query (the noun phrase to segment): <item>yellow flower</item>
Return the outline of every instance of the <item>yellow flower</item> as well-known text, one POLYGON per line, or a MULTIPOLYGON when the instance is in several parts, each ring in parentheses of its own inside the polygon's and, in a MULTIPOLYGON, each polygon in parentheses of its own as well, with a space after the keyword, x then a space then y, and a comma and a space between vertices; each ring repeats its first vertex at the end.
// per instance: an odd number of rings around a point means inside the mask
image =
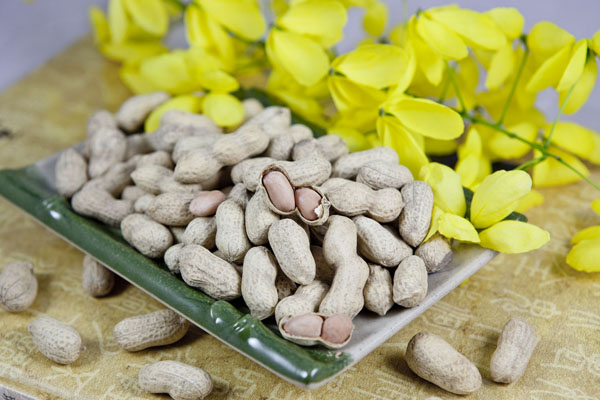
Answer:
POLYGON ((243 121, 245 113, 241 102, 235 97, 226 93, 211 93, 204 97, 202 105, 203 113, 214 121, 217 125, 225 127, 233 127, 238 125, 243 121))
POLYGON ((445 213, 439 217, 438 224, 438 231, 444 236, 448 238, 453 238, 465 242, 479 243, 480 239, 475 227, 466 219, 451 213, 445 213))
POLYGON ((251 41, 255 41, 261 38, 264 33, 266 25, 258 4, 257 0, 193 0, 198 4, 213 18, 220 24, 230 31, 242 38, 251 41))
POLYGON ((598 199, 597 199, 592 202, 592 206, 591 206, 595 213, 596 212, 599 216, 600 214, 600 198, 598 199))
POLYGON ((94 41, 97 45, 110 41, 110 31, 106 17, 102 10, 96 6, 91 6, 89 12, 90 23, 93 31, 94 41))
POLYGON ((533 190, 523 197, 521 199, 515 211, 523 213, 529 209, 538 205, 542 204, 544 201, 544 197, 539 191, 533 190))
MULTIPOLYGON (((572 122, 563 121, 557 123, 552 137, 551 142, 562 149, 570 152, 582 158, 589 158, 594 148, 595 143, 594 140, 598 133, 572 122)), ((547 125, 545 133, 545 137, 547 138, 551 129, 551 125, 547 125)))
POLYGON ((430 224, 430 228, 423 242, 425 242, 431 238, 437 231, 438 233, 439 224, 439 220, 441 216, 445 214, 444 211, 435 205, 433 207, 431 222, 430 224))
POLYGON ((360 108, 365 108, 378 109, 380 104, 385 100, 385 93, 375 88, 357 83, 344 76, 336 75, 330 75, 327 80, 329 91, 333 101, 337 109, 342 112, 360 108))
POLYGON ((365 14, 363 18, 363 27, 366 32, 373 36, 380 36, 383 32, 385 28, 387 22, 388 16, 388 11, 387 7, 385 3, 381 1, 375 1, 373 4, 367 7, 365 14))
POLYGON ((392 147, 398 153, 399 157, 400 163, 406 166, 416 176, 422 167, 428 163, 428 159, 420 142, 419 138, 412 134, 401 124, 397 118, 390 116, 382 116, 377 119, 377 132, 382 141, 382 145, 392 147))
POLYGON ((190 45, 201 48, 220 59, 223 63, 226 70, 231 71, 234 65, 236 56, 233 38, 227 33, 223 27, 206 13, 204 9, 198 6, 187 6, 184 18, 185 19, 186 35, 187 40, 190 45))
POLYGON ((329 69, 329 59, 323 48, 316 42, 302 35, 276 29, 272 29, 269 35, 266 46, 266 51, 269 58, 274 65, 284 69, 301 84, 309 86, 314 84, 323 78, 327 73, 329 69))
POLYGON ((491 173, 491 164, 487 158, 483 155, 481 138, 476 126, 472 126, 467 133, 465 141, 459 147, 457 152, 458 160, 455 169, 458 174, 461 178, 461 183, 469 189, 474 190, 485 177, 491 173))
POLYGON ((585 240, 596 240, 596 239, 600 240, 600 226, 592 226, 579 231, 576 235, 571 238, 571 244, 577 244, 585 240))
POLYGON ((161 37, 165 34, 168 28, 168 14, 165 6, 161 0, 123 0, 123 3, 128 14, 134 23, 150 34, 161 37))
POLYGON ((547 21, 536 23, 527 36, 527 45, 531 52, 532 57, 535 61, 536 65, 540 65, 547 59, 554 55, 562 49, 576 42, 574 36, 569 33, 565 30, 552 23, 547 21))
POLYGON ((425 150, 426 154, 431 155, 440 156, 449 155, 455 153, 458 147, 458 143, 454 140, 441 140, 425 137, 425 150))
POLYGON ((480 242, 480 246, 508 254, 522 253, 537 249, 549 242, 550 236, 548 232, 534 225, 523 222, 510 220, 506 220, 497 223, 479 233, 480 242))
POLYGON ((499 8, 495 8, 485 12, 484 14, 489 15, 506 36, 509 41, 516 39, 521 35, 524 23, 524 18, 520 12, 515 8, 501 7, 499 8))
POLYGON ((586 272, 600 272, 600 239, 596 238, 596 239, 583 240, 575 245, 568 254, 566 260, 567 264, 579 271, 586 272))
MULTIPOLYGON (((488 146, 492 153, 496 156, 503 159, 516 158, 522 157, 531 151, 531 147, 527 144, 519 141, 519 140, 511 138, 499 132, 494 132, 492 136, 489 139, 488 146)), ((534 124, 525 121, 518 124, 517 125, 507 126, 507 130, 514 133, 521 138, 531 141, 535 141, 537 134, 537 130, 534 124)))
POLYGON ((471 206, 470 218, 476 228, 482 229, 490 226, 503 219, 515 210, 518 205, 521 198, 530 192, 532 183, 530 176, 524 171, 516 170, 508 171, 500 170, 486 177, 474 193, 471 206))
POLYGON ((516 60, 515 53, 512 48, 511 44, 508 44, 503 47, 493 55, 489 66, 485 84, 488 89, 498 89, 510 76, 513 70, 516 60))
MULTIPOLYGON (((563 185, 580 181, 582 178, 574 172, 552 157, 550 157, 533 167, 533 182, 536 187, 543 187, 563 185)), ((560 157, 574 168, 582 173, 584 176, 589 177, 590 174, 588 168, 576 157, 555 147, 548 148, 550 152, 560 157)), ((536 157, 540 155, 536 152, 534 154, 536 157)))
MULTIPOLYGON (((593 89, 597 78, 597 66, 595 57, 588 57, 586 64, 580 79, 576 84, 564 107, 563 112, 567 114, 571 114, 579 110, 583 104, 587 101, 589 95, 593 89)), ((562 91, 559 91, 559 104, 563 104, 570 89, 570 87, 562 91)))
POLYGON ((436 52, 446 59, 457 60, 467 57, 468 53, 467 47, 461 38, 451 30, 444 25, 433 19, 428 18, 426 12, 417 19, 416 26, 416 30, 421 38, 436 52))
POLYGON ((160 120, 162 116, 167 110, 178 109, 194 113, 200 112, 203 98, 193 95, 180 95, 170 99, 153 110, 145 122, 145 132, 150 133, 154 132, 160 125, 160 120))
POLYGON ((352 81, 356 83, 378 89, 386 88, 393 85, 397 85, 399 82, 408 80, 407 86, 413 76, 405 77, 406 73, 410 75, 415 71, 410 69, 411 58, 409 53, 402 49, 393 45, 377 44, 368 44, 359 47, 352 51, 335 60, 333 64, 334 70, 342 74, 352 81))
POLYGON ((455 214, 460 217, 464 216, 466 211, 466 203, 460 177, 457 173, 448 166, 434 162, 428 164, 422 168, 419 175, 419 179, 428 183, 432 188, 434 195, 434 204, 447 213, 455 214))
POLYGON ((357 130, 350 128, 338 126, 334 126, 329 128, 327 133, 332 135, 336 135, 342 138, 348 147, 351 152, 353 152, 365 150, 371 147, 369 141, 365 135, 361 133, 357 130))
POLYGON ((290 9, 276 21, 277 25, 291 32, 298 34, 304 35, 320 44, 326 48, 331 47, 342 39, 343 34, 342 30, 346 22, 346 12, 342 4, 336 0, 307 0, 305 1, 292 3, 290 9))
POLYGON ((590 46, 591 48, 597 55, 600 54, 600 30, 596 31, 596 32, 591 40, 590 46))

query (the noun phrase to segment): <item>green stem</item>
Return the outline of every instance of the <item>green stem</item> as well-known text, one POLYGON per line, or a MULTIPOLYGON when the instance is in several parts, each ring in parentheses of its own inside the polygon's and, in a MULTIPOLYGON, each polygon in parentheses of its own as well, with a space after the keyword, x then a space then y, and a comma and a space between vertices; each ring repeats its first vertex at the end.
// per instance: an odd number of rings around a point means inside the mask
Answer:
POLYGON ((480 117, 472 116, 463 111, 458 113, 465 119, 469 120, 474 123, 484 125, 504 134, 509 137, 527 144, 531 147, 539 151, 543 154, 547 154, 546 149, 540 144, 523 138, 519 136, 512 132, 508 131, 497 124, 496 123, 492 123, 481 118, 480 117))
POLYGON ((466 112, 466 107, 461 94, 457 83, 455 77, 454 72, 455 72, 453 68, 449 66, 449 64, 446 60, 446 67, 448 71, 448 77, 455 91, 457 98, 462 110, 462 112, 466 112))
POLYGON ((526 47, 516 75, 515 80, 514 80, 508 96, 503 108, 501 115, 497 123, 500 125, 502 124, 505 118, 515 92, 519 81, 523 72, 529 52, 528 48, 526 47))
POLYGON ((556 116, 551 127, 548 137, 544 140, 543 145, 544 149, 547 149, 550 145, 554 132, 558 122, 571 95, 574 89, 577 82, 576 81, 570 88, 565 98, 560 107, 559 111, 556 116))
POLYGON ((515 168, 517 170, 527 170, 531 168, 539 163, 543 161, 547 158, 544 154, 542 156, 534 158, 528 161, 523 163, 515 168))
POLYGON ((554 158, 560 163, 575 173, 585 181, 592 186, 597 190, 600 192, 600 186, 587 177, 581 172, 562 159, 560 156, 554 155, 550 155, 554 158))

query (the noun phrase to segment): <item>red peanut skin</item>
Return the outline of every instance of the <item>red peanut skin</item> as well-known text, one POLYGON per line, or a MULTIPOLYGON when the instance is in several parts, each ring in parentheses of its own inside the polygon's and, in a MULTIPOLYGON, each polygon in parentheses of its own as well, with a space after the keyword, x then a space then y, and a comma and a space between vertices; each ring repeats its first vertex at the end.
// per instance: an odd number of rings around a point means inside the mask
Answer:
POLYGON ((263 184, 271 201, 276 208, 283 212, 292 212, 296 207, 293 188, 285 175, 278 171, 272 171, 263 176, 262 181, 263 184))
POLYGON ((319 218, 315 211, 315 210, 321 203, 321 197, 318 192, 312 189, 308 188, 300 188, 295 190, 294 194, 295 198, 295 202, 298 209, 302 216, 308 220, 313 221, 319 218))

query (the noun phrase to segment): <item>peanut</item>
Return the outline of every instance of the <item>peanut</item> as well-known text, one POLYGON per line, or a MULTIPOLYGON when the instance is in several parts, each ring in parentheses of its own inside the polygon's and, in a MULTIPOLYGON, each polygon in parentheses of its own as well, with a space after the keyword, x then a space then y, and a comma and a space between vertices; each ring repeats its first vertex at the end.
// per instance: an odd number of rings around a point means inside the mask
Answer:
POLYGON ((317 212, 322 214, 323 210, 319 208, 322 207, 322 198, 320 194, 316 191, 310 188, 305 187, 299 188, 294 191, 295 203, 302 217, 308 220, 312 221, 317 220, 320 216, 317 212))
POLYGON ((134 207, 133 207, 136 213, 145 213, 155 197, 154 195, 150 194, 146 194, 135 200, 134 207))
POLYGON ((117 129, 117 122, 113 114, 106 110, 99 110, 92 115, 89 119, 86 127, 87 135, 88 140, 97 133, 101 129, 106 128, 110 128, 117 129))
POLYGON ((409 256, 402 261, 394 273, 393 284, 393 299, 395 303, 408 308, 419 305, 426 295, 428 287, 427 272, 423 261, 418 256, 409 256))
POLYGON ((271 139, 271 142, 265 154, 269 157, 279 160, 290 160, 292 151, 295 144, 305 139, 311 139, 313 135, 312 131, 307 126, 300 124, 296 124, 291 126, 290 126, 287 132, 279 135, 271 139))
POLYGON ((327 262, 323 253, 323 248, 315 245, 311 245, 310 247, 314 260, 315 258, 316 270, 315 279, 326 283, 331 284, 335 275, 335 266, 327 262))
POLYGON ((244 160, 232 167, 231 172, 231 179, 234 184, 243 183, 246 171, 253 170, 252 175, 256 177, 256 184, 254 187, 254 191, 258 185, 258 181, 260 174, 265 167, 275 162, 275 159, 268 157, 259 157, 255 158, 251 158, 244 160))
POLYGON ((323 250, 326 261, 336 267, 336 272, 330 289, 320 305, 319 312, 325 315, 344 314, 353 319, 364 306, 363 290, 369 275, 369 269, 366 263, 357 253, 357 233, 355 224, 348 218, 336 215, 329 218, 329 226, 323 242, 323 250))
POLYGON ((162 91, 157 91, 151 93, 138 95, 131 97, 121 104, 120 108, 115 115, 116 120, 119 126, 128 131, 132 132, 138 130, 151 112, 161 104, 168 100, 171 96, 167 93, 162 91))
POLYGON ((179 255, 179 262, 181 275, 185 282, 190 286, 199 288, 211 297, 221 300, 229 300, 241 296, 241 277, 233 265, 213 254, 202 246, 192 244, 184 246, 179 255))
POLYGON ((168 248, 164 255, 164 259, 165 263, 169 269, 173 273, 180 273, 179 258, 181 249, 186 245, 183 243, 179 243, 168 248))
POLYGON ((242 101, 242 105, 244 109, 245 113, 244 118, 248 120, 254 117, 260 113, 264 108, 263 104, 258 100, 253 98, 249 98, 242 101))
POLYGON ((324 322, 322 317, 316 314, 305 314, 292 317, 285 322, 282 327, 286 333, 293 336, 313 338, 317 338, 321 336, 322 327, 324 322))
POLYGON ((420 245, 415 251, 415 255, 419 256, 424 262, 428 273, 433 273, 444 269, 450 264, 453 258, 453 253, 450 245, 447 239, 436 233, 433 237, 420 245))
POLYGON ((418 247, 426 236, 430 226, 433 207, 433 193, 431 188, 426 182, 420 181, 413 181, 403 186, 401 192, 405 205, 399 220, 399 231, 402 238, 410 245, 414 247, 418 247))
POLYGON ((185 228, 181 227, 169 227, 169 229, 173 235, 174 243, 181 243, 182 241, 183 235, 185 232, 185 228))
POLYGON ((113 196, 116 197, 120 196, 124 188, 132 183, 130 175, 135 168, 135 162, 130 160, 125 162, 120 162, 110 167, 104 174, 89 181, 83 187, 93 186, 108 192, 113 196))
POLYGON ((69 364, 75 362, 79 357, 82 347, 82 341, 78 332, 70 326, 47 316, 40 316, 27 326, 27 330, 32 336, 33 341, 36 347, 44 356, 57 363, 62 364, 69 364))
POLYGON ((61 153, 55 167, 56 185, 58 193, 68 198, 69 198, 81 188, 88 181, 87 170, 87 162, 76 150, 69 148, 61 153))
POLYGON ((359 253, 371 261, 386 267, 394 267, 400 264, 401 261, 413 253, 412 248, 405 243, 387 226, 383 226, 374 220, 364 216, 358 216, 353 218, 353 220, 357 228, 359 253))
POLYGON ((274 164, 278 167, 277 168, 285 172, 293 186, 299 187, 302 186, 317 186, 326 181, 329 177, 331 173, 331 164, 326 159, 317 157, 310 157, 295 161, 280 161, 274 164))
POLYGON ((123 219, 120 225, 123 237, 134 247, 143 254, 148 257, 153 258, 162 257, 164 253, 173 243, 173 238, 169 229, 143 214, 132 214, 123 219))
POLYGON ((261 320, 266 318, 272 315, 278 302, 278 292, 275 284, 278 271, 278 267, 275 258, 270 250, 262 246, 251 248, 247 253, 243 262, 243 271, 241 287, 242 296, 251 313, 251 315, 261 320))
POLYGON ((193 244, 200 245, 208 249, 211 249, 215 247, 215 240, 217 229, 216 218, 213 216, 209 217, 195 217, 186 227, 181 240, 183 244, 193 244))
POLYGON ((413 176, 409 169, 402 165, 395 163, 386 162, 381 160, 373 160, 362 166, 359 170, 355 181, 365 184, 373 189, 377 190, 385 188, 391 188, 400 189, 406 184, 413 181, 413 176))
POLYGON ((210 394, 213 388, 213 383, 210 375, 205 371, 199 368, 175 361, 160 361, 155 363, 144 365, 140 370, 138 376, 138 382, 141 389, 150 393, 168 393, 174 400, 199 400, 203 399, 210 394))
POLYGON ((162 166, 171 170, 173 167, 173 162, 169 153, 164 151, 157 151, 147 154, 141 155, 137 158, 136 167, 139 167, 147 165, 158 165, 162 166))
POLYGON ((271 106, 265 108, 256 115, 246 122, 243 126, 252 127, 256 127, 266 134, 269 139, 271 139, 284 133, 289 129, 291 122, 291 113, 288 107, 271 106))
POLYGON ((180 315, 169 309, 162 310, 143 315, 131 317, 125 319, 116 324, 113 330, 113 336, 118 345, 125 350, 132 352, 143 350, 147 348, 166 345, 174 343, 181 339, 187 332, 190 325, 188 321, 180 315))
POLYGON ((161 117, 161 125, 166 126, 175 126, 188 128, 196 133, 194 134, 202 135, 207 134, 207 132, 221 133, 221 129, 216 125, 212 119, 204 115, 177 109, 172 109, 166 111, 161 117))
POLYGON ((325 193, 332 207, 339 213, 346 216, 353 216, 366 214, 379 222, 390 222, 396 219, 403 209, 404 203, 401 195, 399 191, 391 188, 382 189, 376 191, 363 184, 352 181, 348 181, 342 184, 339 184, 327 190, 325 193))
POLYGON ((219 170, 213 175, 207 179, 200 182, 199 185, 201 185, 204 190, 208 190, 219 189, 232 184, 230 175, 231 169, 230 167, 224 167, 219 170))
POLYGON ((83 259, 82 282, 82 286, 85 292, 95 297, 99 297, 107 295, 111 291, 114 286, 115 280, 114 274, 107 268, 91 256, 86 254, 83 259))
POLYGON ((295 206, 294 191, 290 183, 285 175, 278 171, 270 171, 262 177, 262 183, 265 188, 271 203, 279 210, 286 213, 294 210, 295 206))
POLYGON ((517 381, 524 373, 537 343, 537 338, 534 328, 526 322, 518 318, 512 317, 505 325, 498 339, 497 348, 492 357, 490 367, 490 373, 492 378, 495 382, 506 383, 512 383, 517 381))
POLYGON ((336 314, 338 315, 333 315, 326 318, 323 324, 321 337, 325 342, 337 345, 343 344, 348 341, 354 328, 351 318, 343 314, 336 314))
POLYGON ((74 210, 79 214, 97 219, 108 225, 115 226, 119 226, 123 219, 134 211, 132 202, 128 200, 116 200, 108 191, 95 187, 88 182, 83 188, 72 197, 71 204, 74 210))
POLYGON ((0 303, 8 312, 18 312, 23 311, 29 307, 34 301, 37 295, 38 283, 33 270, 33 265, 28 262, 14 262, 7 265, 0 274, 0 303))
POLYGON ((251 121, 239 128, 236 132, 225 135, 214 142, 211 149, 202 149, 186 153, 179 161, 175 169, 175 178, 179 181, 185 183, 195 183, 200 182, 209 178, 216 173, 224 166, 229 166, 234 165, 254 155, 260 154, 265 150, 269 143, 269 137, 261 130, 255 126, 247 126, 251 121))
POLYGON ((408 342, 405 359, 409 367, 415 374, 449 392, 462 395, 473 393, 481 386, 482 380, 481 376, 475 365, 440 337, 431 333, 423 332, 417 334, 408 342))
POLYGON ((175 192, 194 193, 198 192, 203 188, 198 184, 185 184, 175 181, 173 177, 173 172, 169 169, 163 166, 150 164, 140 166, 131 173, 131 177, 137 186, 138 186, 147 192, 153 194, 157 194, 169 192, 175 192))
POLYGON ((121 194, 121 199, 124 200, 128 200, 134 203, 134 208, 135 206, 135 202, 140 198, 148 194, 150 194, 140 187, 133 185, 129 185, 131 186, 126 186, 123 190, 121 194))
MULTIPOLYGON (((174 152, 177 143, 185 138, 199 137, 204 139, 202 141, 210 145, 223 136, 218 128, 214 129, 213 127, 204 126, 196 127, 187 125, 168 123, 166 124, 163 122, 166 112, 161 120, 161 125, 150 137, 150 143, 155 150, 162 150, 170 152, 174 152)), ((194 115, 197 117, 208 118, 201 115, 194 115)), ((190 150, 183 150, 184 153, 190 150)), ((183 155, 178 152, 178 156, 183 155)), ((199 145, 197 148, 203 147, 199 145)), ((212 121, 209 122, 214 125, 212 121)))
POLYGON ((223 192, 216 190, 198 192, 190 204, 190 212, 196 216, 201 217, 211 216, 215 214, 218 206, 228 198, 223 192))
POLYGON ((376 147, 371 149, 353 153, 342 156, 334 163, 333 170, 333 176, 348 179, 354 179, 362 166, 374 160, 378 160, 396 164, 398 164, 398 155, 391 147, 376 147))
POLYGON ((244 210, 247 206, 249 201, 249 196, 248 192, 245 187, 242 183, 239 183, 234 185, 228 193, 227 198, 236 201, 244 210))
POLYGON ((316 280, 307 285, 300 286, 293 295, 283 299, 276 305, 275 314, 276 321, 279 326, 288 319, 295 316, 315 312, 318 308, 322 300, 329 290, 329 284, 316 280))
POLYGON ((217 228, 215 240, 216 246, 224 255, 229 262, 241 262, 251 246, 246 233, 244 217, 244 210, 240 204, 233 200, 229 199, 223 202, 218 206, 216 214, 216 224, 217 228))
POLYGON ((316 139, 312 138, 303 140, 296 143, 292 150, 292 160, 298 160, 317 155, 326 159, 330 162, 333 162, 342 156, 348 154, 348 148, 343 140, 339 136, 333 135, 326 135, 316 139))
POLYGON ((149 153, 153 151, 153 148, 150 143, 148 139, 148 135, 141 133, 143 134, 136 134, 130 135, 126 137, 126 152, 125 159, 129 159, 136 155, 139 155, 149 153))
POLYGON ((172 153, 172 157, 173 161, 177 163, 185 153, 195 150, 203 148, 211 148, 215 141, 219 139, 223 135, 220 133, 208 133, 208 132, 198 136, 185 136, 178 139, 174 146, 172 153))
POLYGON ((189 211, 189 206, 195 194, 182 192, 169 192, 167 193, 163 193, 153 198, 145 212, 150 217, 161 224, 173 226, 183 226, 188 224, 195 216, 189 211))
POLYGON ((279 267, 275 283, 275 286, 277 290, 278 296, 278 302, 290 296, 295 292, 297 288, 296 284, 283 273, 279 267))
POLYGON ((290 219, 283 219, 272 224, 269 230, 268 235, 269 242, 279 264, 282 270, 290 279, 296 283, 304 285, 311 283, 314 279, 316 270, 315 262, 310 251, 310 245, 309 238, 305 230, 297 223, 290 219))
POLYGON ((393 296, 393 284, 391 275, 389 271, 381 266, 376 264, 368 264, 370 270, 369 277, 365 285, 363 293, 366 308, 371 311, 383 316, 391 309, 394 303, 393 296))
POLYGON ((108 170, 113 165, 125 159, 127 144, 126 139, 122 132, 117 129, 111 128, 102 128, 95 133, 89 140, 89 150, 88 175, 92 178, 98 177, 108 170))
POLYGON ((246 232, 249 239, 254 245, 262 245, 268 242, 268 232, 271 225, 280 219, 279 215, 273 212, 268 206, 265 191, 260 190, 256 192, 249 200, 245 211, 245 222, 246 232))

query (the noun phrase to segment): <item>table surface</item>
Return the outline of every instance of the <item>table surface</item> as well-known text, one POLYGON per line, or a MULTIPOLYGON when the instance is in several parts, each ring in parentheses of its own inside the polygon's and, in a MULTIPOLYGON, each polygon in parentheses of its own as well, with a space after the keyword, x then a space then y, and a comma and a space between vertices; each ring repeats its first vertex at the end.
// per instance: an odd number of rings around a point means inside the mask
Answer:
MULTIPOLYGON (((569 239, 576 231, 600 221, 590 208, 590 201, 599 195, 588 185, 580 183, 569 186, 542 190, 546 203, 527 212, 530 221, 550 231, 553 239, 543 249, 523 255, 500 255, 491 263, 347 372, 322 388, 311 392, 299 389, 283 381, 200 330, 190 331, 179 343, 130 354, 118 348, 112 337, 112 327, 124 318, 162 309, 160 304, 133 286, 119 280, 111 296, 99 299, 86 296, 80 285, 82 253, 40 226, 31 218, 0 198, 0 267, 18 259, 33 262, 39 283, 38 297, 29 310, 14 315, 0 310, 0 386, 10 387, 14 392, 0 392, 8 398, 18 392, 45 399, 142 399, 165 398, 142 393, 137 384, 137 372, 142 365, 160 360, 177 360, 204 368, 212 375, 216 386, 209 399, 423 399, 431 395, 445 399, 458 398, 416 377, 408 368, 403 357, 408 340, 418 331, 430 331, 443 337, 478 366, 484 379, 482 388, 468 398, 479 399, 600 399, 600 275, 580 273, 569 268, 564 260, 569 248, 569 239), (502 326, 512 316, 523 318, 534 326, 540 339, 525 375, 513 385, 498 385, 489 380, 489 361, 502 326), (68 366, 54 364, 37 352, 25 327, 38 315, 48 315, 73 325, 81 334, 86 348, 79 360, 68 366)), ((104 60, 94 49, 89 38, 76 43, 0 95, 0 168, 24 166, 84 139, 86 120, 93 111, 104 107, 114 112, 129 94, 119 81, 117 66, 104 60)), ((600 168, 593 168, 593 178, 600 182, 600 168)))

